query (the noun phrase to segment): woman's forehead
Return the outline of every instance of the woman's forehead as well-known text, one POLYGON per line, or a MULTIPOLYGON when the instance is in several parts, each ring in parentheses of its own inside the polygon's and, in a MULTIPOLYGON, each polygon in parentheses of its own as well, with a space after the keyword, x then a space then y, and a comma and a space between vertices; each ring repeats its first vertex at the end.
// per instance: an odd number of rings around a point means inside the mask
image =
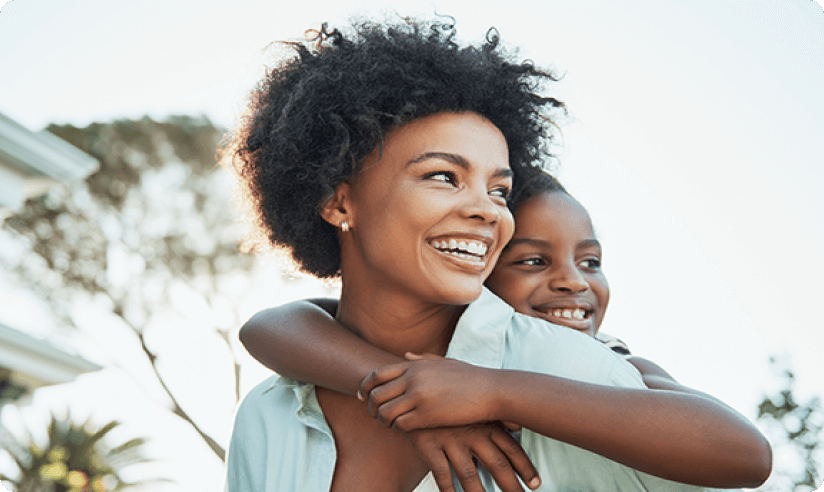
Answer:
POLYGON ((414 120, 394 129, 387 134, 381 145, 377 147, 364 159, 362 171, 366 172, 376 165, 393 165, 401 168, 438 160, 461 167, 484 166, 493 169, 497 172, 510 174, 507 144, 500 130, 488 120, 474 113, 463 113, 439 113, 414 120))

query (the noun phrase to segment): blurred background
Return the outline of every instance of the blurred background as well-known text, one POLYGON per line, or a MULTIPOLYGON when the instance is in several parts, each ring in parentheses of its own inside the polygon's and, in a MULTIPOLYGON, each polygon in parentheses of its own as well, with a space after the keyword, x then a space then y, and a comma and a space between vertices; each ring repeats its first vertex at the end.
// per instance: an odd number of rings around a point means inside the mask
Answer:
POLYGON ((236 247, 245 227, 233 204, 231 179, 215 166, 219 143, 244 107, 246 94, 282 54, 274 40, 301 40, 306 29, 345 24, 351 16, 379 17, 452 15, 456 20, 458 43, 478 43, 493 25, 507 47, 564 77, 546 90, 569 107, 557 175, 590 211, 605 251, 604 265, 613 293, 603 330, 624 339, 635 353, 658 362, 680 381, 718 397, 758 424, 775 444, 775 472, 763 491, 816 490, 822 483, 821 429, 824 362, 824 225, 824 160, 824 13, 814 1, 623 0, 468 2, 314 2, 179 0, 115 2, 100 0, 11 0, 0 9, 0 445, 0 479, 7 488, 23 490, 111 490, 132 483, 135 490, 199 492, 222 490, 223 460, 236 400, 269 373, 247 356, 236 340, 237 327, 257 310, 302 297, 336 295, 338 286, 305 279, 277 258, 245 255, 236 247))

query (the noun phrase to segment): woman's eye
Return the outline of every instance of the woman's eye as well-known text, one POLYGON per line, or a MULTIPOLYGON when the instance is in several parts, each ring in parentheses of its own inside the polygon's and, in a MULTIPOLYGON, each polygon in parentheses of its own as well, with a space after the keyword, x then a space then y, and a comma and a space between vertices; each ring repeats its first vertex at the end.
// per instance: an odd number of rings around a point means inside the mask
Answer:
POLYGON ((454 184, 456 180, 454 173, 445 171, 438 171, 436 172, 429 173, 424 176, 424 179, 428 179, 432 180, 439 181, 446 183, 450 183, 454 184))
POLYGON ((490 196, 502 198, 505 200, 508 198, 511 192, 510 188, 506 187, 499 187, 493 189, 489 191, 490 196))

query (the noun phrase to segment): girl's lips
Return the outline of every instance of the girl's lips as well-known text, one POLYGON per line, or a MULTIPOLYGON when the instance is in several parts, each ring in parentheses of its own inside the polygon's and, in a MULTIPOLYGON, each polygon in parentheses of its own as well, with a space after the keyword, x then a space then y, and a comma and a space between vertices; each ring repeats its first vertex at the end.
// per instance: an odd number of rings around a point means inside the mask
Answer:
POLYGON ((547 315, 544 313, 540 313, 540 318, 545 320, 553 324, 570 328, 593 336, 594 332, 592 324, 589 319, 581 321, 555 317, 547 315))
POLYGON ((532 309, 544 319, 554 324, 564 326, 575 329, 579 331, 589 332, 592 327, 592 319, 594 311, 590 305, 582 304, 555 304, 551 305, 533 306, 532 309))

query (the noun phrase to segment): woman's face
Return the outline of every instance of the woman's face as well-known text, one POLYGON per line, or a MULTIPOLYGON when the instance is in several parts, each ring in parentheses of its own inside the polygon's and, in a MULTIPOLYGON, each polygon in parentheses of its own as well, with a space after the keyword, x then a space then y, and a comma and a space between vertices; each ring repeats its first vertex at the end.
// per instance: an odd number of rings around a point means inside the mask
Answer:
POLYGON ((502 248, 510 239, 514 227, 512 217, 506 206, 506 198, 511 188, 512 174, 508 162, 508 149, 503 135, 491 122, 474 113, 440 113, 413 121, 392 131, 386 136, 381 156, 377 149, 365 159, 363 170, 350 184, 350 238, 344 238, 342 270, 344 281, 349 277, 388 292, 400 293, 438 304, 466 304, 476 299, 502 248))
POLYGON ((592 336, 599 330, 609 299, 609 289, 606 278, 601 268, 602 249, 595 236, 589 215, 575 199, 563 192, 551 192, 538 195, 521 205, 515 215, 517 226, 513 239, 507 246, 487 283, 488 287, 520 313, 544 319, 550 322, 575 329, 592 336))

